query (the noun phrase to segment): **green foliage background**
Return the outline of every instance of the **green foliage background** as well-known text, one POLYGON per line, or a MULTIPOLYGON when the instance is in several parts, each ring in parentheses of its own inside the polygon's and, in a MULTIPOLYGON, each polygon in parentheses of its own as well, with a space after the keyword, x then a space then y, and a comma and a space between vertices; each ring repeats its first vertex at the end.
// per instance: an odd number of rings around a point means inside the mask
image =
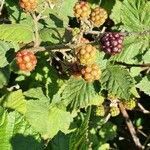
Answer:
MULTIPOLYGON (((9 18, 12 24, 1 24, 0 27, 0 150, 21 150, 34 150, 46 149, 63 150, 75 150, 79 149, 87 150, 92 143, 93 149, 98 150, 106 150, 110 148, 108 141, 112 140, 116 137, 117 131, 117 126, 110 122, 105 123, 105 118, 97 117, 93 114, 93 107, 102 104, 105 98, 102 92, 106 91, 121 99, 130 100, 133 96, 138 97, 136 93, 139 90, 144 92, 145 94, 150 95, 150 78, 149 74, 141 74, 143 68, 136 69, 122 66, 118 63, 137 64, 150 63, 150 34, 143 34, 143 32, 150 30, 150 18, 149 14, 150 8, 150 1, 144 0, 102 0, 100 6, 105 8, 109 12, 110 18, 114 20, 116 26, 112 27, 114 31, 120 31, 125 33, 130 32, 129 36, 125 37, 123 49, 121 53, 115 56, 108 57, 100 50, 97 56, 97 61, 100 65, 102 69, 102 78, 96 83, 87 83, 82 79, 76 79, 72 77, 68 79, 61 79, 53 67, 46 61, 48 55, 38 53, 38 65, 32 74, 23 74, 13 68, 15 56, 14 54, 20 49, 21 45, 25 45, 33 41, 34 37, 34 24, 30 14, 24 12, 19 8, 17 0, 6 0, 6 7, 8 8, 9 18), (20 89, 16 89, 8 91, 9 86, 19 85, 20 89), (11 74, 17 75, 16 80, 10 81, 11 74), (79 111, 83 108, 85 112, 79 111), (141 33, 140 37, 137 33, 141 33)), ((39 22, 40 36, 42 43, 51 45, 67 43, 70 38, 66 32, 69 21, 69 17, 73 17, 73 6, 77 0, 59 0, 54 2, 54 8, 47 7, 45 13, 48 17, 39 22)), ((88 0, 91 5, 99 4, 99 0, 88 0)), ((39 4, 38 11, 41 11, 42 7, 43 1, 39 0, 39 4)))

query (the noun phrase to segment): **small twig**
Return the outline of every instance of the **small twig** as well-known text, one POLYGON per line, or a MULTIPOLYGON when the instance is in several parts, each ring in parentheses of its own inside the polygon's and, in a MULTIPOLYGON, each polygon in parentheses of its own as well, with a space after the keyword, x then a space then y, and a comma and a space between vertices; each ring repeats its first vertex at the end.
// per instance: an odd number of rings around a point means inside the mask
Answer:
POLYGON ((119 107, 122 114, 125 119, 127 125, 132 137, 135 144, 138 149, 138 150, 142 150, 143 148, 143 147, 140 142, 138 137, 137 136, 135 129, 129 117, 127 112, 124 107, 122 103, 119 103, 119 107))
POLYGON ((99 7, 101 5, 101 1, 103 0, 99 0, 99 7))
POLYGON ((32 13, 31 14, 31 15, 33 18, 35 29, 35 36, 34 47, 39 47, 40 43, 40 39, 39 32, 38 25, 39 17, 38 19, 34 12, 32 13))
POLYGON ((146 147, 146 146, 150 140, 150 135, 149 135, 146 140, 144 144, 144 147, 146 147))
POLYGON ((114 62, 117 64, 122 65, 128 67, 150 67, 150 63, 142 64, 130 64, 119 62, 114 62))
POLYGON ((5 0, 3 0, 1 1, 0 10, 0 16, 5 2, 5 0))
POLYGON ((150 111, 146 110, 139 102, 138 105, 138 106, 143 113, 146 114, 150 114, 150 111))
POLYGON ((60 51, 58 52, 64 51, 62 52, 66 51, 70 51, 71 48, 67 45, 61 44, 56 45, 44 46, 42 46, 29 48, 28 50, 35 52, 35 53, 39 51, 60 51))
POLYGON ((110 120, 111 114, 109 112, 108 115, 105 117, 104 124, 107 122, 108 122, 109 118, 110 120))
POLYGON ((139 129, 136 130, 145 137, 148 137, 144 132, 139 129))

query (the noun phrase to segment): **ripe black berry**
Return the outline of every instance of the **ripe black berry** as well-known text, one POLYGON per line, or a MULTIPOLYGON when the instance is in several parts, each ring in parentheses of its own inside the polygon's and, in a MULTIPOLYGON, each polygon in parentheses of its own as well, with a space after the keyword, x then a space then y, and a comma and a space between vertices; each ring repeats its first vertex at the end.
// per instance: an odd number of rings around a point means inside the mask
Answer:
POLYGON ((113 55, 114 55, 121 52, 122 48, 123 40, 124 39, 123 35, 119 34, 121 33, 117 33, 107 32, 109 33, 105 33, 102 37, 100 41, 102 45, 103 50, 107 53, 113 55))

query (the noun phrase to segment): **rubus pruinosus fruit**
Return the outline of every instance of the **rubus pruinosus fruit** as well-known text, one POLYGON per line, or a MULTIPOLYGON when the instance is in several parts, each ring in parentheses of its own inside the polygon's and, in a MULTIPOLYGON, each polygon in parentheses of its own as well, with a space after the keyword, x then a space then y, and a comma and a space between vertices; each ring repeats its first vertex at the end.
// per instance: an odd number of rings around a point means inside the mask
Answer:
POLYGON ((110 107, 110 113, 112 117, 114 117, 120 114, 120 110, 117 106, 114 106, 110 107))
POLYGON ((32 71, 35 67, 37 63, 37 61, 36 57, 33 52, 27 50, 24 50, 17 52, 16 57, 16 62, 20 70, 27 72, 28 72, 32 71))
POLYGON ((74 16, 79 19, 81 20, 88 19, 90 17, 91 9, 88 3, 89 2, 81 1, 79 2, 77 2, 74 7, 74 16))
POLYGON ((85 44, 81 46, 76 49, 75 52, 77 53, 77 57, 81 64, 83 65, 87 65, 92 64, 95 59, 96 55, 96 48, 90 44, 85 44))
POLYGON ((97 106, 96 111, 96 115, 99 116, 104 116, 105 114, 105 109, 103 105, 99 105, 101 106, 97 106))
POLYGON ((123 104, 126 109, 131 110, 135 108, 136 106, 136 101, 133 99, 132 99, 128 101, 124 101, 123 104))
POLYGON ((123 46, 123 42, 124 36, 117 32, 118 33, 109 32, 108 33, 104 33, 104 34, 100 40, 100 42, 104 51, 105 52, 111 55, 114 55, 121 52, 123 46))
POLYGON ((35 10, 37 6, 37 0, 19 0, 19 4, 22 9, 27 12, 30 12, 35 10))
POLYGON ((95 27, 99 27, 99 26, 103 25, 106 20, 108 16, 107 11, 104 9, 100 7, 95 7, 97 8, 93 9, 90 15, 90 19, 95 27))
POLYGON ((101 71, 97 64, 91 64, 93 65, 88 65, 84 67, 81 71, 82 76, 84 80, 88 82, 92 82, 96 80, 99 80, 100 79, 101 71))

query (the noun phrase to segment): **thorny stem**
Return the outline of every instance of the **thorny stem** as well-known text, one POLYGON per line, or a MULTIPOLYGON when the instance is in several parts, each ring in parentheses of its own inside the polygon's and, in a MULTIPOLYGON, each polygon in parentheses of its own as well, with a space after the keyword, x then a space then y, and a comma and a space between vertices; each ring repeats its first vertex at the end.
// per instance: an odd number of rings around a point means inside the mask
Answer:
POLYGON ((0 10, 0 16, 5 2, 5 0, 3 0, 1 1, 0 10))
POLYGON ((122 103, 119 103, 119 107, 122 114, 125 119, 125 121, 130 132, 134 142, 138 150, 142 150, 143 148, 143 147, 140 142, 138 136, 137 138, 137 134, 133 125, 126 110, 125 109, 122 103))

